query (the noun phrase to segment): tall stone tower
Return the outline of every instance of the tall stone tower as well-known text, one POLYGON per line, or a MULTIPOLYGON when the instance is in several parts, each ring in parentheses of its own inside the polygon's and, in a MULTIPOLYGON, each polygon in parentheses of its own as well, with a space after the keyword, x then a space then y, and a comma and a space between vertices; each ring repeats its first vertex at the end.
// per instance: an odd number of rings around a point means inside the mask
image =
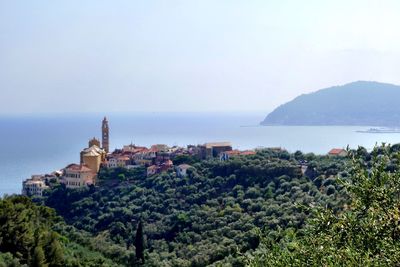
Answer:
POLYGON ((106 117, 105 116, 102 122, 102 148, 107 152, 105 153, 109 153, 109 130, 108 121, 106 117))

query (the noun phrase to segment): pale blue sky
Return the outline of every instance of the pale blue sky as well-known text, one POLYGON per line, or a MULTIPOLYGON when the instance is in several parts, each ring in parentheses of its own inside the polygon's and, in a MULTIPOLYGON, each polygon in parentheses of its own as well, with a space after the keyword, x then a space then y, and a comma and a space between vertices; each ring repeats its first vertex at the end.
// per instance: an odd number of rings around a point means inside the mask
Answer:
POLYGON ((164 1, 124 1, 76 0, 60 1, 0 0, 0 114, 62 112, 184 111, 243 111, 270 110, 300 94, 326 87, 358 80, 372 80, 400 84, 400 1, 337 0, 273 1, 200 0, 164 1))

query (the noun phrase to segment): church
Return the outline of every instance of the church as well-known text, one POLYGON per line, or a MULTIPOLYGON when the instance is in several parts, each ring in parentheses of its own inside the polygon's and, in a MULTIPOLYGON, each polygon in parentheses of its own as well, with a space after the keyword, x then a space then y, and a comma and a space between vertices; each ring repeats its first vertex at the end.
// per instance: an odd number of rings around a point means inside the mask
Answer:
POLYGON ((64 170, 64 174, 62 178, 63 183, 68 187, 76 187, 85 186, 89 184, 95 184, 96 177, 102 163, 104 163, 109 152, 109 128, 108 121, 106 117, 104 117, 101 128, 102 138, 102 143, 95 137, 89 140, 88 147, 83 149, 80 153, 80 164, 71 164, 67 166, 64 170))
POLYGON ((102 143, 100 146, 100 141, 94 137, 89 141, 88 148, 83 149, 80 154, 80 163, 87 165, 91 169, 97 173, 100 169, 100 165, 106 160, 106 156, 109 152, 109 130, 108 121, 106 117, 104 117, 101 128, 102 134, 102 143))
POLYGON ((102 143, 100 146, 100 141, 94 137, 90 141, 89 139, 88 148, 83 149, 80 154, 80 163, 87 165, 91 169, 97 173, 99 171, 101 163, 102 163, 106 160, 106 156, 109 152, 109 130, 108 121, 106 117, 104 117, 101 128, 102 134, 102 143))

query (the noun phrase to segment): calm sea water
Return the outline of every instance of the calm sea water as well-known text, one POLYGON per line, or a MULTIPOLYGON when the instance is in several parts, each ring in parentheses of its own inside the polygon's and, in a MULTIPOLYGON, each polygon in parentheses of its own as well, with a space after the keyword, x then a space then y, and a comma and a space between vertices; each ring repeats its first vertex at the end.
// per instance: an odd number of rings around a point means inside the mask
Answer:
MULTIPOLYGON (((265 113, 227 114, 197 114, 193 113, 181 114, 166 114, 153 113, 149 114, 134 114, 119 115, 113 114, 108 116, 110 127, 110 148, 116 148, 131 143, 147 146, 157 143, 186 146, 188 144, 198 144, 214 141, 231 141, 234 147, 240 149, 249 149, 259 147, 283 147, 292 152, 299 150, 320 154, 324 154, 334 147, 356 147, 360 145, 370 149, 377 143, 383 142, 394 143, 400 142, 400 134, 375 134, 357 133, 356 130, 366 130, 369 126, 361 127, 333 126, 321 127, 282 126, 262 127, 257 125, 264 117, 265 113)), ((101 115, 65 116, 17 117, 0 117, 0 197, 4 194, 20 193, 22 180, 33 174, 48 173, 62 168, 70 163, 79 162, 79 153, 81 149, 87 146, 87 141, 94 136, 100 139, 101 115)))

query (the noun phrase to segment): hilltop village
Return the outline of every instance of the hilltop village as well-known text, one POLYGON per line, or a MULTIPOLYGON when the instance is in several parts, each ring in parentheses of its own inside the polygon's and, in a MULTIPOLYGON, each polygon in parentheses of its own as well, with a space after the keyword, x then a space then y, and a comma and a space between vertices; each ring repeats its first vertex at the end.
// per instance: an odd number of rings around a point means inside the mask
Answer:
POLYGON ((188 169, 193 167, 187 164, 174 165, 175 159, 181 156, 193 156, 201 160, 204 159, 216 158, 222 161, 241 155, 252 155, 257 152, 250 150, 242 151, 233 149, 230 142, 219 142, 207 143, 200 145, 189 145, 185 147, 174 146, 170 147, 164 144, 155 144, 150 147, 138 146, 133 144, 125 145, 123 147, 110 152, 110 130, 107 118, 105 117, 102 122, 101 129, 101 141, 94 137, 89 140, 87 148, 81 150, 79 163, 72 163, 68 165, 61 170, 49 174, 41 175, 33 175, 28 179, 23 182, 22 194, 30 196, 42 196, 44 190, 49 189, 54 182, 58 182, 65 185, 68 188, 78 188, 92 185, 96 185, 97 176, 101 168, 124 168, 131 169, 141 167, 145 167, 147 176, 151 176, 163 172, 171 170, 175 171, 178 176, 185 176, 188 169))

